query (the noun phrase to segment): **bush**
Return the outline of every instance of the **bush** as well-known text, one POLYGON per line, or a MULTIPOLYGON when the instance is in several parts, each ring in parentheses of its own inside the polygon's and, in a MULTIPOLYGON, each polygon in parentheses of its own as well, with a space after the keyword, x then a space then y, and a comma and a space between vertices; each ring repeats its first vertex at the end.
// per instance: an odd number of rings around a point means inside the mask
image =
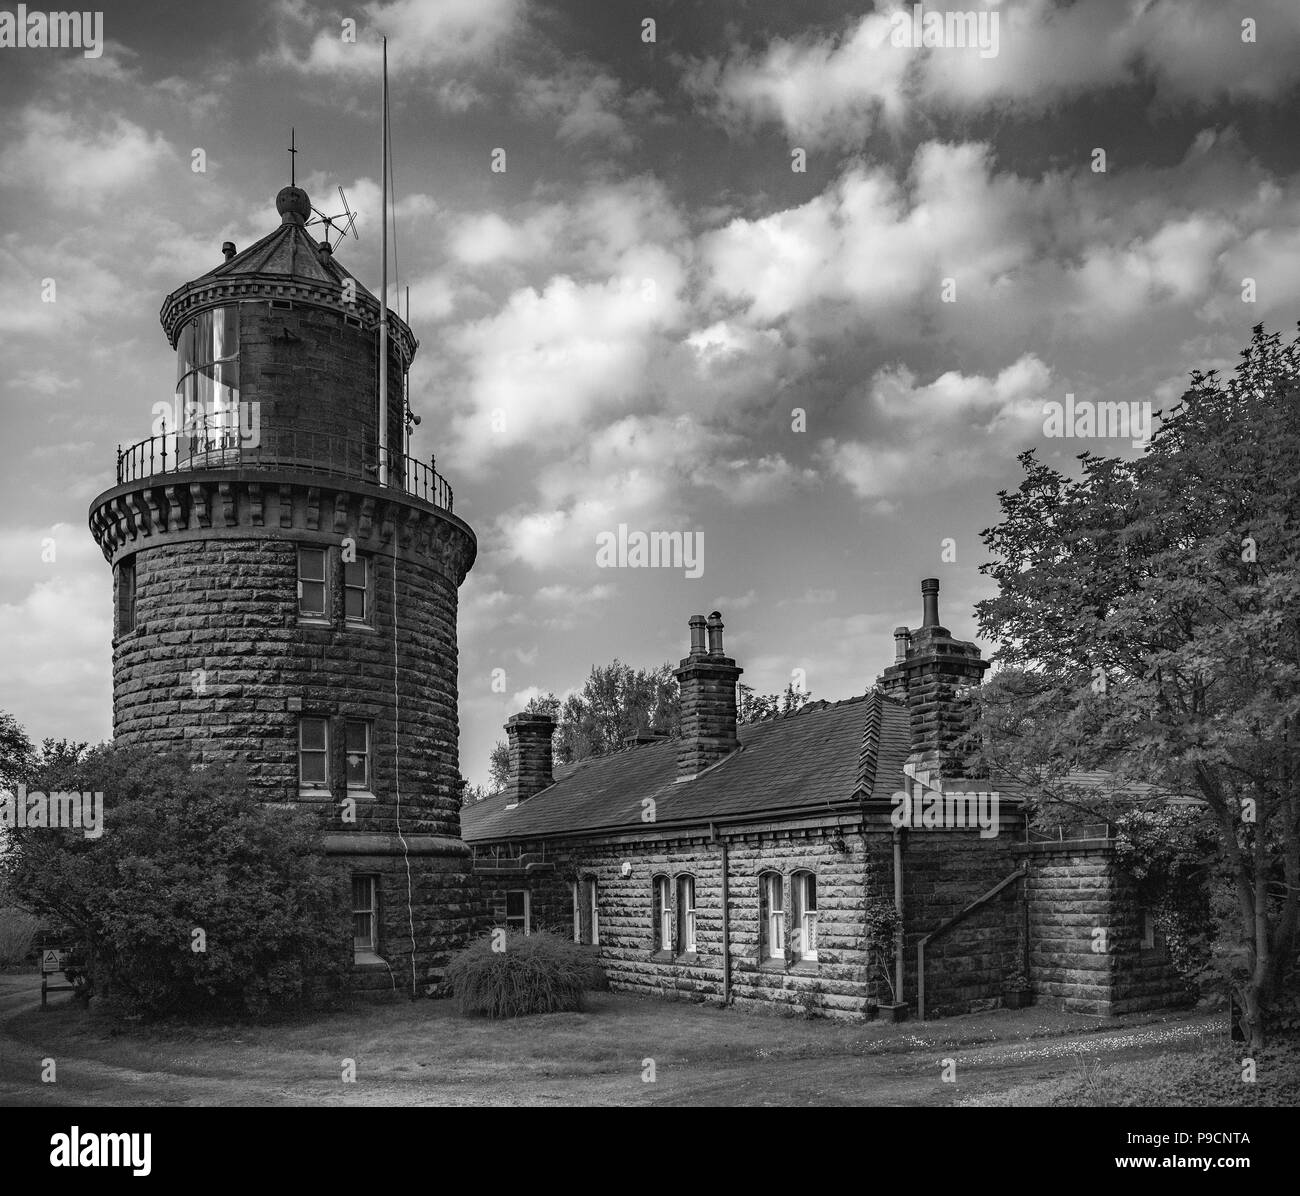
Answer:
POLYGON ((204 1013, 254 1015, 312 1005, 343 981, 350 945, 343 895, 321 860, 316 823, 301 812, 270 808, 248 794, 239 774, 227 769, 192 770, 183 757, 106 747, 48 777, 33 773, 30 787, 104 793, 103 837, 87 839, 80 830, 23 829, 12 832, 13 848, 3 860, 13 894, 35 913, 67 927, 66 943, 77 962, 85 997, 100 997, 125 1012, 149 1016, 204 1013))
POLYGON ((0 966, 22 964, 30 952, 40 924, 38 918, 24 910, 11 907, 0 909, 0 966))
POLYGON ((552 933, 538 930, 528 936, 511 931, 496 931, 454 955, 446 968, 446 979, 461 1013, 499 1018, 530 1014, 581 1010, 583 991, 604 985, 604 975, 590 950, 552 933))

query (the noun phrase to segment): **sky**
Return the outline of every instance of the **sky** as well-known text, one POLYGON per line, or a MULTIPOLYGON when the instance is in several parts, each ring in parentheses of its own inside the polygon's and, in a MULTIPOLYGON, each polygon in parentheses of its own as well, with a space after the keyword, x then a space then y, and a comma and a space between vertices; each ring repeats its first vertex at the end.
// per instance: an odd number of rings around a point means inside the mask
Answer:
POLYGON ((1124 403, 1134 417, 1177 401, 1193 368, 1230 370, 1256 322, 1291 333, 1300 317, 1300 6, 1292 0, 993 0, 956 11, 986 16, 912 45, 913 7, 819 2, 396 0, 337 7, 298 0, 125 0, 102 9, 103 50, 0 46, 0 397, 6 423, 0 479, 0 703, 33 735, 101 741, 111 734, 111 573, 86 529, 89 501, 112 484, 116 446, 149 436, 154 402, 170 398, 176 369, 156 315, 165 295, 219 263, 223 240, 244 247, 273 229, 295 129, 298 181, 331 214, 341 185, 360 218, 339 259, 375 292, 379 282, 379 37, 389 37, 397 283, 421 347, 411 374, 415 456, 434 454, 479 542, 478 560, 459 593, 461 769, 481 784, 504 720, 535 694, 579 689, 593 664, 659 665, 687 654, 689 616, 719 609, 745 682, 766 693, 795 680, 829 701, 863 693, 892 659, 894 626, 921 622, 920 579, 939 577, 941 621, 958 637, 978 639, 973 603, 992 594, 980 532, 998 520, 997 491, 1017 487, 1023 450, 1070 471, 1082 450, 1133 457, 1133 427, 1099 427, 1091 439, 1049 435, 1049 404, 1124 403), (598 546, 619 529, 691 535, 698 567, 611 567, 598 546))

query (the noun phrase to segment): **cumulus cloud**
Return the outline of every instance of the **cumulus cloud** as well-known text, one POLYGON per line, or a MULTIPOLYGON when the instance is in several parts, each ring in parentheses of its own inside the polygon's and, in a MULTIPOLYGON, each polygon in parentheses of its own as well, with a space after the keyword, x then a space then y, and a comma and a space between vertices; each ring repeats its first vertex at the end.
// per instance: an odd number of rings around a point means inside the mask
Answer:
POLYGON ((950 370, 926 384, 918 384, 913 372, 905 367, 882 370, 871 381, 866 399, 875 424, 872 440, 826 438, 819 445, 819 453, 827 469, 861 498, 890 506, 897 497, 956 486, 1011 459, 1041 429, 1043 402, 1056 397, 1050 369, 1033 354, 1026 354, 994 377, 970 376, 950 370))
POLYGON ((914 46, 911 39, 912 5, 894 5, 855 19, 842 30, 775 39, 759 49, 744 48, 727 56, 694 60, 686 69, 683 83, 702 105, 729 128, 746 128, 773 121, 811 145, 860 146, 879 121, 895 127, 939 113, 966 114, 1001 108, 1035 115, 1064 100, 1109 88, 1151 82, 1162 105, 1203 107, 1218 99, 1278 101, 1300 80, 1300 12, 1290 0, 1262 0, 1245 15, 1256 23, 1254 31, 1243 28, 1243 15, 1212 0, 1092 0, 1085 4, 1061 4, 1053 0, 1008 0, 983 6, 987 17, 998 17, 998 37, 983 44, 914 46))
POLYGON ((87 124, 71 111, 31 104, 21 110, 11 125, 13 136, 0 152, 0 174, 8 184, 26 186, 37 190, 42 206, 69 209, 97 206, 125 191, 144 186, 157 166, 176 157, 166 139, 117 114, 87 124))
POLYGON ((350 14, 326 15, 303 0, 280 0, 274 11, 280 37, 273 56, 281 63, 309 74, 376 78, 380 69, 381 36, 387 36, 390 73, 429 77, 440 81, 440 95, 454 108, 465 106, 472 94, 463 79, 454 87, 440 73, 492 61, 500 47, 518 30, 523 13, 522 0, 395 0, 362 4, 355 15, 355 41, 344 41, 341 17, 350 14))

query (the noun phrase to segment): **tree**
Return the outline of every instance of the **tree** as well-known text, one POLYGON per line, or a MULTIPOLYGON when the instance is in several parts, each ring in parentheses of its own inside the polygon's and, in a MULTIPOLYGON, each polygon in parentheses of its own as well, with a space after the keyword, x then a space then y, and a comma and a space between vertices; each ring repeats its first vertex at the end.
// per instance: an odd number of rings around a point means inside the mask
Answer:
POLYGON ((0 710, 0 789, 14 790, 26 775, 34 760, 33 746, 25 730, 12 715, 0 710))
POLYGON ((103 746, 75 758, 57 750, 48 768, 34 768, 25 778, 30 788, 103 793, 103 836, 89 839, 78 829, 27 828, 13 832, 13 848, 3 860, 3 873, 23 906, 66 931, 68 945, 96 993, 126 1009, 151 1015, 216 1011, 251 1015, 311 1003, 345 976, 348 906, 320 857, 316 820, 302 812, 272 808, 250 796, 239 774, 223 768, 192 769, 185 757, 103 746))
MULTIPOLYGON (((1244 1007, 1252 1047, 1263 1045, 1267 1012, 1281 998, 1287 973, 1295 967, 1300 900, 1300 524, 1295 520, 1300 480, 1300 338, 1287 345, 1258 326, 1232 378, 1196 371, 1179 405, 1155 430, 1145 456, 1131 462, 1084 453, 1081 477, 1067 478, 1026 453, 1020 457, 1026 476, 1015 494, 999 493, 1003 521, 982 536, 997 559, 982 569, 997 581, 1000 595, 977 605, 981 634, 999 643, 994 661, 1015 671, 987 694, 981 729, 995 764, 1030 763, 1050 798, 1081 808, 1096 808, 1098 799, 1064 783, 1071 768, 1104 768, 1156 785, 1149 810, 1171 794, 1197 795, 1215 819, 1219 857, 1230 879, 1235 909, 1225 970, 1244 1007)), ((1120 795, 1103 798, 1112 811, 1120 795)))
POLYGON ((737 688, 738 724, 748 724, 796 712, 810 700, 812 691, 796 689, 790 682, 782 694, 758 694, 749 686, 741 682, 737 688))

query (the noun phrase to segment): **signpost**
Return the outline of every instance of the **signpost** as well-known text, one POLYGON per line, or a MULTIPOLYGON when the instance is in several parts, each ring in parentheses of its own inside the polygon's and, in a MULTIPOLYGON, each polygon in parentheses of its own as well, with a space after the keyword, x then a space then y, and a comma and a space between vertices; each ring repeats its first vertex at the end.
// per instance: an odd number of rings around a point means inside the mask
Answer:
POLYGON ((50 977, 56 976, 63 971, 68 952, 57 948, 42 948, 41 955, 41 1010, 47 1009, 47 993, 59 991, 73 991, 75 986, 65 978, 62 982, 51 982, 50 977))

